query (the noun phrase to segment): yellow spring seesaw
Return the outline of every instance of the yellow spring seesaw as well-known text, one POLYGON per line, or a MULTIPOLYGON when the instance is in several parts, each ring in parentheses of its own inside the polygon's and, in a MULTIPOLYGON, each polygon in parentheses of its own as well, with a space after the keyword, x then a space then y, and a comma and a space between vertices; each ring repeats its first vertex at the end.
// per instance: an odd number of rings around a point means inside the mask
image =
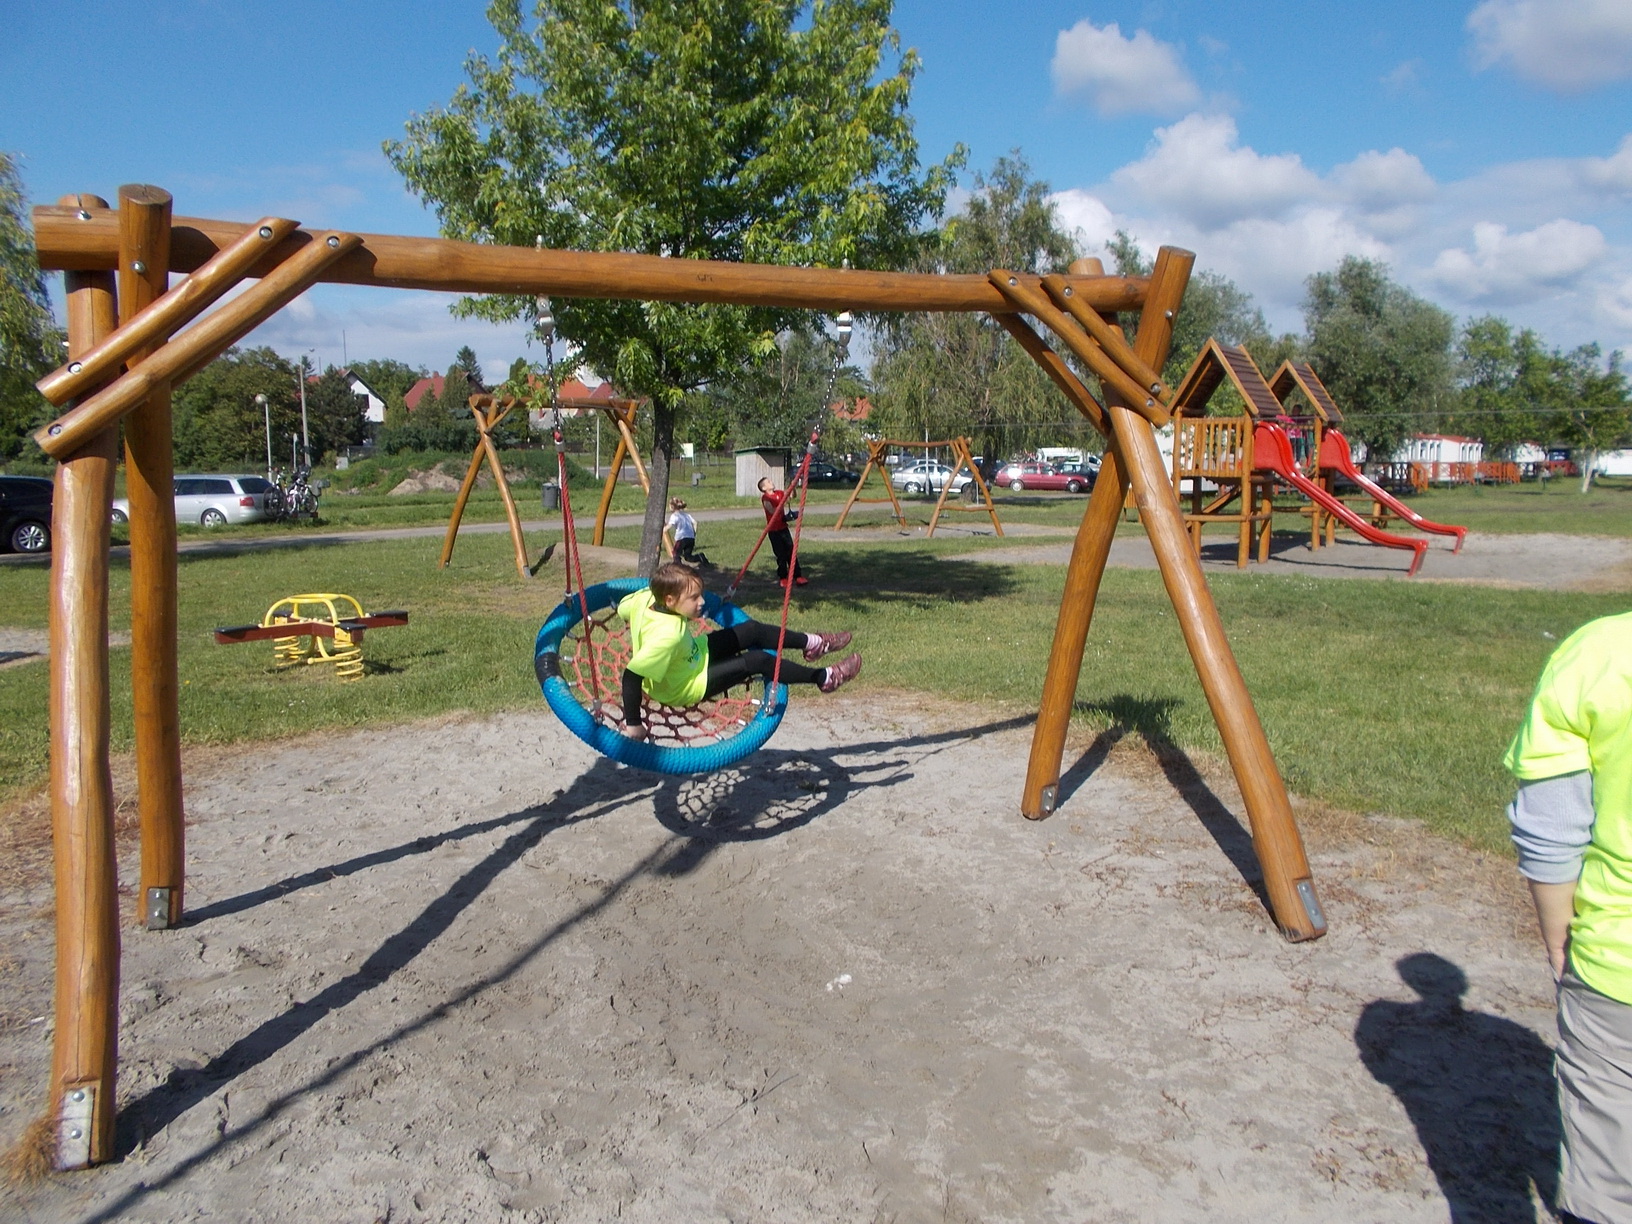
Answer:
POLYGON ((215 641, 225 644, 272 639, 277 669, 308 664, 333 663, 337 677, 343 680, 359 678, 364 672, 361 642, 367 629, 407 626, 409 613, 401 609, 366 615, 358 601, 348 595, 333 593, 312 593, 288 597, 273 604, 259 624, 215 629, 215 641), (349 613, 341 610, 342 603, 350 607, 349 613))

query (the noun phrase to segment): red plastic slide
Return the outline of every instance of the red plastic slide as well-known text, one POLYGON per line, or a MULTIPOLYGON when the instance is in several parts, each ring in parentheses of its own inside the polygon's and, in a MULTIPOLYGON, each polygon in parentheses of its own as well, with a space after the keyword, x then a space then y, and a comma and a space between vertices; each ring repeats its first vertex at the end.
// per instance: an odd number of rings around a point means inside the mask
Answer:
POLYGON ((1351 449, 1344 435, 1339 430, 1327 428, 1322 438, 1318 462, 1322 470, 1330 468, 1354 482, 1367 495, 1394 515, 1400 517, 1419 529, 1430 533, 1455 536, 1456 542, 1453 552, 1459 552, 1467 533, 1466 527, 1442 524, 1428 520, 1361 473, 1352 462, 1351 449))
POLYGON ((1254 430, 1255 467, 1269 471, 1368 541, 1385 546, 1412 550, 1414 554, 1407 576, 1415 575, 1429 546, 1426 540, 1398 535, 1377 529, 1342 502, 1302 475, 1298 469, 1290 439, 1280 425, 1259 421, 1254 430))

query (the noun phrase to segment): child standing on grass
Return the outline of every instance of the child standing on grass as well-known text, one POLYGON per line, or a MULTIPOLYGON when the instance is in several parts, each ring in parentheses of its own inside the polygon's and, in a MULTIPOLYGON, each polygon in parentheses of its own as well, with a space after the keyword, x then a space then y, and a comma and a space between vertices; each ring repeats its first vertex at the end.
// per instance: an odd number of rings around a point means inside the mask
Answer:
POLYGON ((806 585, 808 581, 794 559, 794 544, 787 522, 791 514, 784 508, 791 490, 777 490, 769 476, 760 479, 757 486, 768 525, 767 536, 776 558, 778 583, 785 586, 789 579, 790 564, 793 568, 793 582, 799 586, 806 585))
MULTIPOLYGON (((618 611, 629 627, 632 653, 621 686, 626 736, 640 741, 648 738, 642 708, 643 693, 662 705, 690 707, 754 676, 770 676, 777 667, 778 628, 755 621, 719 629, 700 639, 691 633, 691 623, 703 609, 703 582, 694 570, 675 561, 658 566, 648 589, 636 591, 619 602, 618 611)), ((780 663, 780 679, 789 684, 813 683, 829 694, 860 673, 861 656, 853 652, 834 665, 814 668, 788 661, 780 663)), ((803 633, 788 630, 783 637, 783 647, 801 650, 807 663, 847 647, 853 636, 849 632, 803 633)))
POLYGON ((672 512, 665 524, 664 539, 673 561, 689 565, 700 565, 706 558, 695 552, 696 530, 696 520, 686 512, 687 503, 681 497, 673 497, 670 502, 672 512))
POLYGON ((1566 1220, 1621 1224, 1632 1221, 1632 613, 1592 621, 1565 640, 1546 665, 1528 713, 1503 762, 1519 781, 1519 793, 1508 811, 1520 869, 1529 884, 1546 953, 1558 985, 1558 1043, 1555 1064, 1563 1137, 1558 1203, 1566 1220))

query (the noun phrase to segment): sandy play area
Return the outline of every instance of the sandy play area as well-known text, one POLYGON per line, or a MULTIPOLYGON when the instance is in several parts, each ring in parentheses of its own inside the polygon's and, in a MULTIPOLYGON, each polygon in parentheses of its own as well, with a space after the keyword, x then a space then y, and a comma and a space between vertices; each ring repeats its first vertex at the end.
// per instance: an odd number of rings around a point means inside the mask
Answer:
MULTIPOLYGON (((1040 825, 1015 814, 1030 724, 1025 715, 878 693, 797 701, 776 740, 737 771, 689 782, 633 773, 593 757, 542 711, 239 750, 189 762, 190 925, 171 933, 125 930, 119 1163, 2 1193, 6 1220, 645 1221, 1531 1221, 1550 1186, 1557 1132, 1549 1069, 1550 985, 1511 866, 1431 839, 1415 826, 1302 811, 1331 935, 1311 945, 1283 943, 1259 901, 1236 796, 1216 766, 1111 734, 1072 745, 1063 809, 1040 825)), ((0 1141, 11 1142, 42 1103, 50 1043, 50 889, 42 877, 4 900, 0 1141)))

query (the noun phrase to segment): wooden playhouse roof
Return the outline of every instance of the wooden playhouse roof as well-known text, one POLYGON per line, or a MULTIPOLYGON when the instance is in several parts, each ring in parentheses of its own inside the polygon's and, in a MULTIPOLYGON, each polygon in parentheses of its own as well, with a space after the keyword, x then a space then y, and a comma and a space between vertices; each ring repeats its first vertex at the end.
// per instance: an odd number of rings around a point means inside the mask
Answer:
POLYGON ((1211 398, 1225 379, 1229 379, 1240 394, 1249 415, 1255 418, 1278 416, 1281 411, 1280 404, 1244 346, 1221 345, 1216 339, 1209 338, 1180 384, 1173 398, 1173 410, 1191 415, 1203 415, 1211 398))
POLYGON ((1295 363, 1285 359, 1268 384, 1277 401, 1284 404, 1294 387, 1301 390, 1315 408, 1323 423, 1330 424, 1340 423, 1344 419, 1342 413, 1321 381, 1307 362, 1295 363))

